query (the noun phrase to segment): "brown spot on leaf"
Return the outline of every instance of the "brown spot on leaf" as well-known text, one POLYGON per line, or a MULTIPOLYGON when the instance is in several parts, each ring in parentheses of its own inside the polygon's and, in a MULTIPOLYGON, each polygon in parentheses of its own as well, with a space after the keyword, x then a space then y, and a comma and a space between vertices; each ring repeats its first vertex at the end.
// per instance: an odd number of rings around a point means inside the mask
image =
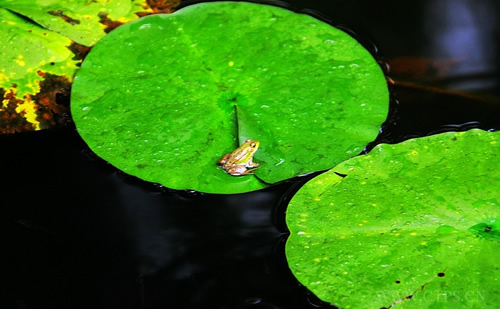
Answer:
POLYGON ((170 13, 174 11, 172 10, 180 4, 180 0, 147 0, 146 2, 153 11, 155 13, 170 13))
POLYGON ((37 119, 40 123, 40 128, 47 128, 57 126, 72 124, 68 104, 61 104, 57 99, 59 96, 66 97, 70 95, 71 84, 65 76, 53 75, 49 73, 45 73, 45 79, 40 82, 40 92, 34 97, 34 101, 37 103, 38 109, 38 115, 37 119))
POLYGON ((72 43, 68 48, 75 56, 71 59, 76 60, 83 60, 90 51, 91 49, 91 47, 89 47, 79 44, 75 42, 72 42, 72 43))
POLYGON ((12 89, 7 92, 4 88, 0 88, 0 134, 12 133, 37 130, 36 126, 23 117, 27 112, 17 111, 18 107, 28 101, 34 103, 34 110, 37 116, 36 119, 39 123, 39 129, 43 129, 58 126, 72 126, 73 124, 70 116, 68 100, 70 92, 71 85, 67 77, 55 75, 48 73, 39 71, 39 75, 45 78, 39 83, 41 91, 34 96, 28 96, 24 98, 18 98, 12 89))
POLYGON ((0 88, 0 96, 2 107, 0 110, 0 134, 13 133, 34 130, 33 125, 24 118, 19 116, 16 110, 17 106, 23 103, 23 100, 17 99, 12 91, 6 93, 4 88, 0 88))
POLYGON ((42 114, 42 118, 46 120, 49 120, 53 117, 48 113, 46 112, 42 114))
POLYGON ((123 23, 118 21, 114 21, 109 18, 107 13, 102 13, 102 12, 98 14, 98 15, 100 19, 100 23, 106 26, 107 27, 103 30, 107 33, 108 33, 119 26, 123 24, 123 23))
POLYGON ((51 15, 61 17, 64 21, 69 23, 73 25, 80 24, 80 21, 76 19, 74 19, 64 14, 65 13, 61 10, 53 10, 46 12, 51 15))

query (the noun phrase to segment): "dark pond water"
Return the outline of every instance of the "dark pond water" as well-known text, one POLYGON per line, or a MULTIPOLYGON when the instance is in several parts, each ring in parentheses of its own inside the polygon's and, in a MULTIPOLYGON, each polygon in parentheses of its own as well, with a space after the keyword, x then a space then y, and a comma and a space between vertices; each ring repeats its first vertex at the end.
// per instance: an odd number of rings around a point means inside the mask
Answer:
MULTIPOLYGON (((298 308, 334 308, 319 301, 297 282, 288 269, 284 255, 284 245, 287 235, 284 216, 288 199, 309 177, 295 179, 262 191, 245 194, 222 196, 170 191, 125 175, 94 156, 72 128, 0 136, 2 225, 7 229, 4 251, 7 257, 3 279, 7 284, 5 308, 298 308)), ((499 26, 496 18, 499 7, 497 1, 433 0, 409 4, 402 1, 286 1, 297 9, 312 9, 353 30, 364 40, 374 42, 378 49, 377 57, 392 66, 388 75, 396 81, 391 87, 393 113, 376 142, 398 142, 414 136, 422 136, 448 130, 465 130, 469 128, 500 129, 499 74, 499 26)))

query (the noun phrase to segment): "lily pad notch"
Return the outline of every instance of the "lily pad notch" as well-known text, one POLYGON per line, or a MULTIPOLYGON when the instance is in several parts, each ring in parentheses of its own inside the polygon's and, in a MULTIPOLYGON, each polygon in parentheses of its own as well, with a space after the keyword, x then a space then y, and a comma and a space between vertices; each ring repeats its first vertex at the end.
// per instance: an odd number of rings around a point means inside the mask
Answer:
POLYGON ((79 133, 95 153, 118 168, 134 176, 175 189, 189 189, 210 193, 243 193, 264 188, 271 184, 314 171, 326 170, 346 159, 356 155, 370 142, 374 140, 387 116, 389 97, 384 74, 369 52, 348 34, 308 15, 296 13, 274 6, 242 2, 211 2, 188 6, 172 14, 148 16, 121 26, 99 41, 86 58, 73 83, 71 110, 79 133), (230 177, 215 163, 248 138, 261 142, 254 159, 261 164, 253 176, 230 177))

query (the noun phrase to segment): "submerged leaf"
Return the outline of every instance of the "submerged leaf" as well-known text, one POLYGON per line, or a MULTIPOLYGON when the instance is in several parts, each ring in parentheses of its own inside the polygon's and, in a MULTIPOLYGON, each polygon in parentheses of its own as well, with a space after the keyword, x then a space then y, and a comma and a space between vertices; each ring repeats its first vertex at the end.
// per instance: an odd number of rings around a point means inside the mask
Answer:
POLYGON ((73 86, 72 113, 80 134, 96 153, 127 173, 177 189, 193 189, 206 192, 229 193, 252 191, 273 183, 306 173, 326 169, 360 152, 366 144, 375 138, 388 111, 388 90, 383 73, 369 53, 349 35, 312 17, 271 6, 240 2, 216 2, 189 6, 173 14, 149 16, 118 28, 98 43, 85 60, 73 86), (256 176, 231 177, 215 164, 225 153, 229 153, 247 138, 259 140, 261 145, 254 158, 261 165, 255 172, 256 176))
POLYGON ((471 131, 458 133, 445 133, 423 138, 409 140, 397 145, 379 145, 366 155, 347 160, 331 170, 309 181, 292 199, 287 209, 287 223, 291 234, 286 247, 288 263, 298 280, 323 300, 344 308, 444 308, 452 304, 452 308, 493 308, 500 302, 500 289, 498 261, 500 246, 500 132, 471 131))

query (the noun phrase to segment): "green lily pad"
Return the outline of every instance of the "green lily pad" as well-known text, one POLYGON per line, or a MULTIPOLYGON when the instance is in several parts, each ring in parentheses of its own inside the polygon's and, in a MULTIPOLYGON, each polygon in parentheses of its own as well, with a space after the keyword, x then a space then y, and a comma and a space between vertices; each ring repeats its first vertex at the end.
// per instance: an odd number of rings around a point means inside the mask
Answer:
POLYGON ((374 59, 358 42, 344 32, 309 16, 272 6, 240 2, 216 2, 189 6, 169 15, 154 15, 123 25, 101 40, 88 55, 75 79, 72 91, 72 114, 80 134, 94 152, 129 174, 176 189, 190 189, 214 193, 232 193, 252 191, 295 176, 329 168, 361 151, 366 144, 375 138, 388 111, 388 91, 384 75, 374 59), (259 140, 261 145, 254 158, 260 165, 253 176, 236 177, 227 175, 216 163, 223 155, 232 151, 247 138, 259 140))
POLYGON ((90 46, 94 45, 97 41, 106 35, 105 27, 102 22, 106 19, 115 20, 122 23, 139 18, 135 13, 150 11, 143 0, 95 0, 91 1, 85 0, 61 1, 47 0, 0 0, 0 8, 5 8, 28 17, 44 27, 65 36, 78 43, 83 45, 90 46))
POLYGON ((286 246, 286 254, 290 268, 298 280, 323 300, 344 308, 494 308, 500 301, 500 272, 497 261, 500 250, 500 132, 472 131, 442 134, 411 140, 395 145, 382 144, 376 147, 367 155, 356 157, 309 181, 292 199, 287 209, 287 223, 291 234, 286 246))

